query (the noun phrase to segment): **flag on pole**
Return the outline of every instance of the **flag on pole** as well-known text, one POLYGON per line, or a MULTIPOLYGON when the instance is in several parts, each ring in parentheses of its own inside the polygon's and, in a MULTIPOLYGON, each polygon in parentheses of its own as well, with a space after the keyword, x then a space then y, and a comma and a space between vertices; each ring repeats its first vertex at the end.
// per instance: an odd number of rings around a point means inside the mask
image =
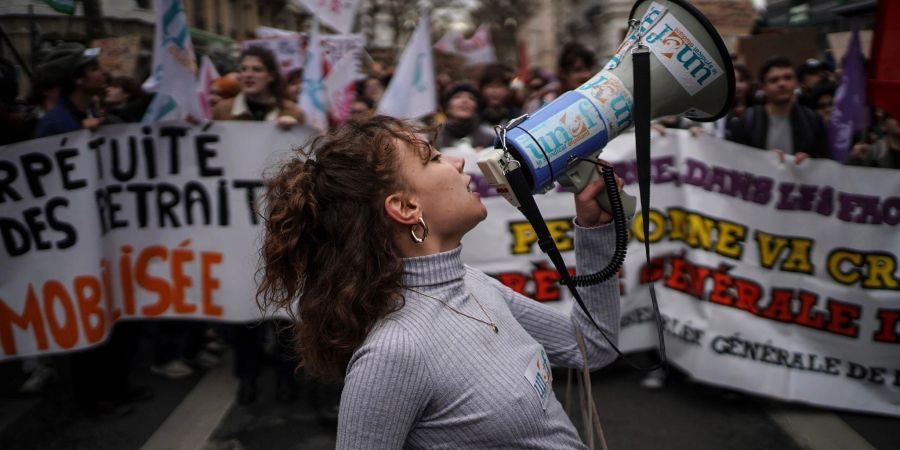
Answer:
POLYGON ((299 5, 307 8, 310 12, 324 23, 332 28, 339 34, 348 34, 352 30, 354 17, 359 4, 359 0, 293 0, 295 5, 299 5))
POLYGON ((842 66, 843 70, 840 84, 835 92, 834 101, 834 107, 830 117, 828 130, 832 159, 843 163, 849 155, 850 148, 853 144, 853 134, 864 130, 866 126, 867 114, 865 89, 866 85, 866 77, 864 63, 864 57, 860 48, 858 24, 854 22, 850 42, 842 66))
POLYGON ((868 93, 869 103, 873 106, 884 110, 894 118, 900 120, 900 58, 896 55, 900 54, 900 2, 894 1, 878 1, 875 20, 868 85, 868 93))
POLYGON ((323 81, 323 59, 319 29, 319 21, 318 16, 314 16, 312 26, 307 45, 307 54, 304 68, 301 92, 297 101, 300 110, 304 113, 307 124, 324 132, 328 129, 327 114, 327 98, 323 81))
POLYGON ((379 114, 408 119, 417 118, 437 111, 435 76, 430 40, 428 14, 423 12, 419 22, 409 42, 401 55, 396 71, 382 97, 377 110, 379 114))
POLYGON ((344 122, 349 118, 350 112, 350 107, 355 97, 355 82, 360 79, 365 78, 359 68, 359 61, 360 51, 344 54, 331 68, 328 74, 325 78, 324 83, 329 105, 329 110, 332 117, 339 122, 344 122))
POLYGON ((153 61, 151 75, 142 86, 145 91, 156 93, 143 118, 145 124, 159 121, 184 119, 190 116, 201 118, 204 114, 196 94, 195 76, 197 70, 193 48, 184 11, 180 0, 155 0, 156 23, 154 41, 153 61))
POLYGON ((77 0, 45 0, 45 3, 49 6, 55 11, 60 13, 72 15, 76 9, 76 4, 77 0))
POLYGON ((209 57, 205 54, 201 59, 201 65, 200 74, 197 83, 197 96, 205 119, 212 119, 212 109, 209 104, 209 88, 211 83, 220 77, 220 75, 209 57))
POLYGON ((454 30, 448 31, 434 46, 435 49, 448 53, 453 53, 465 56, 467 65, 474 65, 492 63, 497 61, 494 48, 492 44, 490 32, 490 26, 483 23, 469 39, 465 39, 458 31, 454 30))
POLYGON ((455 29, 451 29, 444 34, 433 46, 433 48, 445 53, 459 53, 458 43, 464 38, 459 31, 455 29))

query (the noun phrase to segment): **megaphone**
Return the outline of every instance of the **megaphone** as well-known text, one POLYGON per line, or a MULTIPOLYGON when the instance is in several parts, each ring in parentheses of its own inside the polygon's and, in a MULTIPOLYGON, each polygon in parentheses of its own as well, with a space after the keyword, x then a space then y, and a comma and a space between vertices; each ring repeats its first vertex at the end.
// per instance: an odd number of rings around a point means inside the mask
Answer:
POLYGON ((488 181, 515 207, 520 205, 505 175, 511 168, 522 167, 532 194, 547 192, 558 181, 565 189, 578 192, 595 178, 596 171, 593 164, 579 164, 583 158, 596 159, 608 142, 633 125, 634 74, 630 54, 633 49, 646 46, 650 53, 650 118, 679 114, 696 121, 713 121, 727 114, 732 104, 734 93, 734 73, 729 54, 720 36, 710 22, 693 6, 682 0, 638 0, 630 12, 630 32, 605 67, 577 89, 565 93, 532 115, 513 120, 503 128, 497 147, 486 152, 479 158, 478 165, 488 181))

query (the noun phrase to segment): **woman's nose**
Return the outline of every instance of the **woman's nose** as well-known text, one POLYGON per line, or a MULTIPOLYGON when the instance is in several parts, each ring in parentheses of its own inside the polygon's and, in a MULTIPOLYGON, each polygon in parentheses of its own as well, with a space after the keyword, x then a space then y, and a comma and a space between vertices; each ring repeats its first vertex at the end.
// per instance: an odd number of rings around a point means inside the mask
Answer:
POLYGON ((454 167, 461 173, 462 173, 465 165, 465 159, 459 156, 446 156, 445 154, 445 157, 450 159, 454 167))

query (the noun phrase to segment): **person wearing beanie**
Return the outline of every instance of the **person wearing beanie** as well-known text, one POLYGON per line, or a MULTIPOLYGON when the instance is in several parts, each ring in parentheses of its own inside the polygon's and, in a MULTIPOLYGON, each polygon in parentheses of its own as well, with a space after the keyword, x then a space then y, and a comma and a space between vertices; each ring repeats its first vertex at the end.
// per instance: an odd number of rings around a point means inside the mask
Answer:
POLYGON ((446 119, 437 136, 435 147, 439 149, 456 146, 467 140, 472 147, 476 149, 486 148, 493 145, 494 133, 487 127, 481 125, 480 113, 484 104, 483 97, 475 86, 467 82, 460 82, 449 87, 444 97, 442 106, 446 119))
POLYGON ((92 108, 92 99, 96 96, 103 96, 106 83, 106 76, 97 60, 101 51, 96 48, 87 48, 77 43, 62 43, 53 48, 38 67, 38 71, 54 76, 60 80, 61 93, 59 102, 42 117, 37 126, 36 137, 42 137, 79 130, 83 128, 94 129, 104 122, 92 108))
POLYGON ((822 61, 815 59, 808 59, 796 68, 796 74, 799 85, 797 92, 797 99, 798 103, 811 109, 817 109, 813 95, 814 88, 820 83, 832 81, 832 75, 831 70, 828 64, 822 61))
POLYGON ((479 81, 479 88, 485 99, 485 106, 481 114, 482 123, 489 126, 504 124, 521 115, 521 109, 517 103, 510 85, 512 81, 512 70, 503 64, 495 63, 485 67, 479 81))

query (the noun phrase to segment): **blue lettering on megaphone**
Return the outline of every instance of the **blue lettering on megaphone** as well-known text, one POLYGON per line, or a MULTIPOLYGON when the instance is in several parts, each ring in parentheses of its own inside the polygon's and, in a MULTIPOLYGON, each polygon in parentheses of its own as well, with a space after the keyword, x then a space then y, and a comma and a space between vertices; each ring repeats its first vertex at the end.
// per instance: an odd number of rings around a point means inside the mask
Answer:
POLYGON ((605 126, 596 108, 586 99, 582 98, 538 124, 530 130, 531 135, 524 134, 514 139, 517 143, 526 149, 530 155, 535 168, 544 167, 561 155, 603 130, 605 126))
POLYGON ((632 117, 631 112, 633 108, 633 105, 630 99, 624 93, 620 93, 610 100, 610 107, 613 111, 617 122, 618 129, 621 130, 631 125, 632 121, 632 117))
MULTIPOLYGON (((615 122, 615 128, 620 131, 630 125, 632 120, 631 113, 633 105, 627 89, 618 78, 606 71, 602 71, 577 89, 577 90, 596 102, 606 114, 611 112, 615 122)), ((606 117, 607 121, 613 118, 606 117)))
POLYGON ((647 31, 653 28, 665 10, 662 6, 656 3, 652 3, 650 7, 644 16, 637 30, 633 31, 621 44, 605 67, 605 69, 614 69, 619 65, 625 52, 633 46, 638 40, 639 35, 643 36, 646 35, 647 31))
POLYGON ((655 43, 660 39, 667 34, 672 32, 672 28, 667 24, 665 24, 662 30, 656 33, 649 33, 646 35, 645 42, 649 44, 655 43))
POLYGON ((704 61, 705 58, 691 47, 684 46, 677 56, 677 60, 683 64, 685 70, 689 71, 691 76, 701 85, 713 74, 709 63, 704 61))

